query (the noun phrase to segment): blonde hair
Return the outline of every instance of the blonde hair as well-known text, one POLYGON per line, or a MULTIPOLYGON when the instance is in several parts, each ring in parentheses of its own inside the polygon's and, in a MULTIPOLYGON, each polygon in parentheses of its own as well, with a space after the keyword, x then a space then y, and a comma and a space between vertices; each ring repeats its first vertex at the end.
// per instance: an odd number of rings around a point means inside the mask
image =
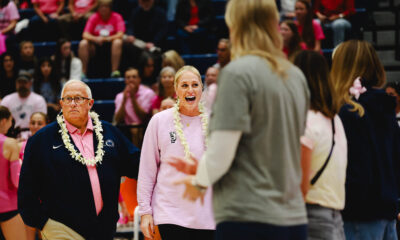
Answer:
POLYGON ((162 56, 162 67, 171 66, 176 71, 177 71, 182 67, 186 64, 185 63, 181 56, 174 50, 168 50, 170 51, 166 51, 162 56))
POLYGON ((225 16, 226 22, 230 32, 231 41, 232 45, 231 49, 232 59, 251 54, 253 55, 257 55, 267 60, 273 70, 279 74, 284 76, 284 71, 290 63, 285 58, 284 54, 282 51, 283 41, 278 29, 279 19, 279 14, 276 5, 275 0, 230 0, 227 5, 225 16))
POLYGON ((352 86, 356 78, 361 77, 363 85, 370 87, 383 87, 386 81, 386 75, 383 67, 372 45, 365 41, 357 40, 349 40, 339 45, 335 50, 333 55, 332 64, 331 75, 337 94, 341 97, 340 102, 342 104, 349 104, 353 107, 350 111, 356 111, 360 116, 364 116, 364 108, 360 104, 353 100, 349 92, 350 87, 352 86))
POLYGON ((195 67, 188 65, 186 65, 179 69, 175 75, 174 81, 174 85, 175 89, 176 89, 179 79, 185 72, 191 72, 197 76, 198 77, 201 84, 203 87, 202 79, 201 81, 201 76, 199 72, 195 67))

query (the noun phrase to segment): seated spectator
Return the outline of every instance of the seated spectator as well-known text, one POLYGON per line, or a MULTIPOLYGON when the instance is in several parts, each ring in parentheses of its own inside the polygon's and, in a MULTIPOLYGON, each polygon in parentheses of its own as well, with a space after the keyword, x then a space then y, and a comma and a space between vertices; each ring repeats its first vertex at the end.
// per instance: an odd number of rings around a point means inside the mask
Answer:
POLYGON ((34 55, 34 47, 32 42, 30 41, 22 41, 20 44, 20 56, 17 67, 19 71, 19 73, 29 73, 27 74, 33 75, 36 68, 37 63, 37 59, 34 55))
POLYGON ((295 13, 294 8, 296 0, 280 0, 280 11, 281 19, 286 20, 293 20, 295 17, 295 13))
POLYGON ((97 0, 69 0, 68 5, 69 13, 63 15, 59 17, 59 24, 62 37, 69 39, 80 39, 84 28, 86 23, 89 18, 94 12, 97 6, 97 0))
POLYGON ((176 72, 172 67, 168 66, 162 69, 160 73, 160 78, 158 84, 158 95, 153 98, 152 101, 152 107, 151 105, 152 113, 153 115, 160 111, 162 101, 167 98, 175 98, 176 96, 174 85, 174 77, 176 72))
POLYGON ((0 91, 0 98, 2 98, 6 95, 11 94, 9 93, 15 92, 15 81, 17 77, 18 71, 16 67, 15 59, 13 55, 11 53, 7 52, 3 54, 2 53, 0 60, 0 82, 1 86, 0 91))
POLYGON ((74 56, 74 54, 71 49, 71 42, 66 39, 62 38, 57 41, 56 54, 51 58, 54 62, 54 69, 56 73, 60 78, 60 82, 63 84, 70 79, 81 80, 82 74, 82 63, 80 59, 74 56))
POLYGON ((165 11, 161 8, 154 5, 154 0, 139 0, 139 6, 133 10, 127 26, 127 34, 126 41, 133 44, 138 47, 144 49, 148 50, 152 52, 157 48, 161 48, 164 47, 165 42, 167 35, 168 28, 168 24, 165 11))
POLYGON ((229 63, 231 59, 230 48, 230 43, 229 39, 222 38, 224 39, 220 39, 218 45, 217 49, 217 53, 218 61, 213 67, 220 69, 221 69, 229 63))
POLYGON ((214 15, 211 0, 179 0, 177 7, 175 18, 176 23, 178 28, 177 32, 178 38, 180 45, 182 54, 189 54, 195 51, 198 52, 204 52, 206 49, 200 47, 207 43, 206 38, 210 30, 211 30, 214 19, 214 15))
POLYGON ((17 7, 16 6, 14 2, 9 0, 1 0, 0 3, 0 54, 1 54, 7 50, 8 47, 10 51, 11 43, 15 45, 15 41, 14 30, 18 20, 20 18, 17 7), (11 40, 12 42, 9 41, 11 40))
POLYGON ((48 41, 50 40, 55 41, 58 37, 58 33, 57 20, 62 12, 64 7, 64 0, 32 0, 33 8, 36 14, 35 16, 30 19, 29 27, 33 41, 48 41))
POLYGON ((346 33, 351 30, 351 23, 346 19, 350 16, 355 13, 354 0, 315 0, 313 6, 314 12, 325 28, 331 28, 333 33, 333 43, 334 47, 335 47, 342 42, 345 41, 346 33))
POLYGON ((400 86, 399 82, 388 82, 385 89, 387 94, 391 96, 395 97, 396 101, 396 106, 395 110, 396 114, 396 118, 400 126, 400 86))
POLYGON ((174 50, 169 50, 165 52, 164 52, 162 56, 162 67, 171 66, 176 71, 177 71, 186 64, 185 63, 185 62, 179 54, 174 50))
POLYGON ((53 62, 49 57, 45 57, 40 60, 34 76, 34 81, 33 86, 34 92, 43 96, 46 101, 47 105, 48 114, 51 121, 55 119, 57 114, 60 110, 60 106, 58 102, 60 98, 61 85, 59 78, 56 73, 53 66, 53 62))
POLYGON ((307 49, 306 48, 305 42, 301 42, 301 38, 298 32, 297 26, 296 26, 295 22, 294 22, 290 20, 286 20, 280 23, 280 31, 283 38, 283 51, 286 55, 289 60, 293 62, 295 56, 299 51, 307 49))
POLYGON ((139 60, 139 74, 141 79, 141 83, 153 89, 157 89, 156 83, 157 81, 156 79, 155 62, 153 55, 147 52, 143 52, 139 60))
POLYGON ((10 94, 4 97, 2 101, 1 100, 1 105, 6 107, 10 110, 15 121, 15 127, 19 128, 21 132, 20 138, 25 139, 29 136, 29 120, 31 115, 35 112, 42 112, 47 113, 46 101, 43 97, 31 91, 32 85, 32 79, 30 75, 26 74, 20 74, 16 80, 16 92, 10 94))
POLYGON ((86 25, 82 36, 83 40, 79 43, 79 57, 82 61, 82 66, 83 74, 87 75, 87 69, 89 61, 89 57, 94 55, 97 48, 105 45, 107 48, 111 47, 111 77, 120 77, 119 69, 120 59, 122 51, 122 40, 125 30, 125 24, 121 15, 111 10, 112 0, 98 0, 98 11, 89 18, 86 25))
POLYGON ((322 28, 319 22, 313 19, 313 14, 309 0, 297 0, 295 6, 295 12, 297 20, 296 22, 298 30, 303 42, 307 45, 307 50, 313 50, 321 53, 321 40, 325 38, 322 28))
POLYGON ((215 100, 216 95, 217 91, 217 78, 218 80, 219 69, 214 67, 209 67, 206 72, 205 79, 206 86, 202 95, 203 100, 204 98, 205 103, 205 107, 211 112, 212 106, 215 100))
MULTIPOLYGON (((125 83, 126 85, 124 91, 118 94, 115 99, 115 114, 114 119, 117 124, 136 125, 142 124, 147 122, 149 118, 151 107, 152 99, 156 96, 153 90, 141 84, 141 79, 139 75, 139 71, 134 68, 129 68, 125 73, 125 83)), ((141 131, 137 128, 131 128, 132 142, 137 146, 141 146, 141 141, 143 136, 141 131)))

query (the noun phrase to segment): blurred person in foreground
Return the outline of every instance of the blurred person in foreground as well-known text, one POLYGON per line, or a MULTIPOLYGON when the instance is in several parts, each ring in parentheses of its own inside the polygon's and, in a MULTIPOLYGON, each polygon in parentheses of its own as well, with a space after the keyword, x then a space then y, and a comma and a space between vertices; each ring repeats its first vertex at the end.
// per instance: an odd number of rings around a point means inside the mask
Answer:
MULTIPOLYGON (((218 93, 210 122, 210 134, 209 145, 198 166, 185 164, 183 159, 176 158, 172 164, 182 171, 191 175, 178 182, 187 186, 183 197, 193 201, 203 197, 204 191, 212 186, 213 194, 214 215, 217 223, 216 240, 258 239, 263 240, 305 240, 307 236, 307 217, 301 190, 300 137, 304 134, 306 117, 309 106, 309 91, 305 77, 299 69, 287 61, 282 51, 282 39, 278 29, 279 15, 274 0, 232 0, 228 2, 225 18, 230 32, 232 46, 231 51, 233 59, 221 72, 218 81, 218 93)), ((192 158, 193 163, 198 161, 192 158)))

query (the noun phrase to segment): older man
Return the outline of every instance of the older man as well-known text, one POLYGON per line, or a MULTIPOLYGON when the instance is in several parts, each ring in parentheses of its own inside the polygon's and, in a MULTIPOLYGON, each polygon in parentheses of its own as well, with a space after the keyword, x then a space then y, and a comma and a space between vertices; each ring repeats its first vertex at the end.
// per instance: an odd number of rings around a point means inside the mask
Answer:
POLYGON ((217 80, 219 72, 219 69, 215 67, 209 67, 206 72, 205 79, 206 87, 203 94, 203 100, 204 98, 206 108, 210 111, 211 111, 213 103, 214 103, 217 91, 217 80))
POLYGON ((231 59, 230 48, 230 40, 228 39, 222 38, 221 40, 220 38, 217 48, 217 55, 218 61, 213 67, 220 69, 221 69, 229 63, 231 59))
POLYGON ((42 129, 29 139, 27 144, 20 178, 18 194, 18 207, 24 222, 28 225, 42 230, 43 239, 50 239, 54 240, 63 239, 73 240, 84 239, 113 239, 118 218, 118 200, 121 175, 136 178, 138 173, 139 155, 139 150, 135 147, 115 128, 111 124, 99 120, 98 116, 93 112, 89 112, 93 104, 90 88, 82 82, 77 80, 72 80, 66 83, 62 91, 60 103, 63 111, 58 115, 57 120, 42 129))

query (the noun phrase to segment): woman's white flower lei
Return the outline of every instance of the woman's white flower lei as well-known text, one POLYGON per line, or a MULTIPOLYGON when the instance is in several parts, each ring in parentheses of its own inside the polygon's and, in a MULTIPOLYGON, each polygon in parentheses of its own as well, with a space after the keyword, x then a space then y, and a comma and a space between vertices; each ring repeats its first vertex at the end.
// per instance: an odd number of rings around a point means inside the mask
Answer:
MULTIPOLYGON (((174 121, 175 129, 182 145, 184 148, 184 154, 185 154, 184 158, 187 162, 192 163, 194 163, 193 162, 189 156, 193 155, 190 151, 189 146, 186 139, 184 135, 183 128, 179 111, 179 99, 178 99, 174 106, 173 114, 174 116, 174 121)), ((199 103, 199 108, 202 125, 202 131, 204 138, 205 144, 205 148, 207 148, 208 144, 208 138, 207 134, 208 128, 208 117, 204 107, 203 101, 199 103)))
POLYGON ((104 154, 103 147, 104 143, 103 136, 101 132, 103 131, 102 125, 99 119, 99 115, 94 112, 89 112, 89 116, 90 116, 94 123, 94 131, 98 141, 98 144, 95 158, 88 159, 83 157, 81 153, 76 151, 74 147, 68 134, 68 131, 62 115, 61 114, 57 116, 57 121, 61 129, 59 131, 61 134, 63 142, 66 148, 70 152, 70 156, 77 161, 87 166, 94 166, 98 163, 101 165, 104 154))

